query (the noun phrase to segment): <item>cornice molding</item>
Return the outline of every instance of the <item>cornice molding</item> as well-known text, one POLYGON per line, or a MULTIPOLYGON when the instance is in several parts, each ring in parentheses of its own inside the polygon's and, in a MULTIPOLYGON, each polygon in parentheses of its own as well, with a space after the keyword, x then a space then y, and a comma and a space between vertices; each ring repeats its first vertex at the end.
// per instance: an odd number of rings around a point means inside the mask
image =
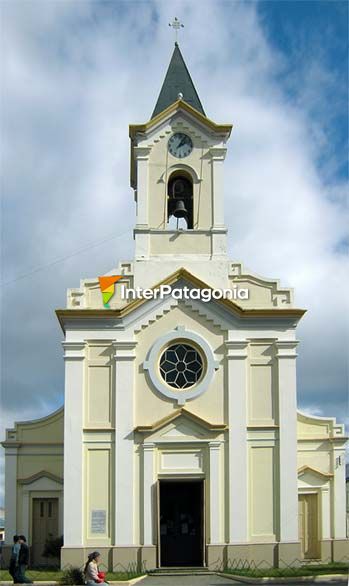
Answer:
POLYGON ((85 341, 81 342, 71 342, 63 341, 62 344, 64 351, 64 360, 83 360, 85 357, 85 351, 86 343, 85 341))
POLYGON ((136 358, 135 349, 138 342, 133 340, 116 340, 112 343, 114 350, 114 361, 129 360, 133 360, 136 358))

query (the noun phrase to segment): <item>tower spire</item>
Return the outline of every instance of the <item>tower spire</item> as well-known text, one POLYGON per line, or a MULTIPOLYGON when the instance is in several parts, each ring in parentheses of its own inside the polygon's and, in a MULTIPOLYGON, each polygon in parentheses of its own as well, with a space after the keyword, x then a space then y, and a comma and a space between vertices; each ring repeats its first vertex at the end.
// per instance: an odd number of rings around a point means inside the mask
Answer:
POLYGON ((181 94, 181 98, 191 106, 205 116, 205 113, 189 72, 182 55, 176 40, 174 49, 168 69, 154 110, 151 117, 153 118, 164 110, 178 99, 179 94, 181 94))

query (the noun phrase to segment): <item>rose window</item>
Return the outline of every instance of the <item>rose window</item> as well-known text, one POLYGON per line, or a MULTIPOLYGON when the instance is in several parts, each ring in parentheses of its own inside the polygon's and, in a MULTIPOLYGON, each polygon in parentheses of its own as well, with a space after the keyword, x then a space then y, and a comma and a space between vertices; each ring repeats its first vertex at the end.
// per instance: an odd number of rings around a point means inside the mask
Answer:
POLYGON ((160 359, 160 372, 163 379, 169 386, 179 389, 185 389, 192 386, 200 380, 203 370, 203 361, 201 356, 196 349, 186 344, 179 343, 170 346, 164 351, 160 359))

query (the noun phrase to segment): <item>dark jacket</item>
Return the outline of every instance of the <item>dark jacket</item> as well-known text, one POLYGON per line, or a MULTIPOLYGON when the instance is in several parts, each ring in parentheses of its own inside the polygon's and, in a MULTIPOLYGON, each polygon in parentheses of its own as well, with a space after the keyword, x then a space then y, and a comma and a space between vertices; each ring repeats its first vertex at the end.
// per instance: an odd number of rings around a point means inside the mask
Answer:
POLYGON ((19 554, 18 562, 19 564, 28 565, 29 563, 29 548, 27 544, 22 542, 19 554))

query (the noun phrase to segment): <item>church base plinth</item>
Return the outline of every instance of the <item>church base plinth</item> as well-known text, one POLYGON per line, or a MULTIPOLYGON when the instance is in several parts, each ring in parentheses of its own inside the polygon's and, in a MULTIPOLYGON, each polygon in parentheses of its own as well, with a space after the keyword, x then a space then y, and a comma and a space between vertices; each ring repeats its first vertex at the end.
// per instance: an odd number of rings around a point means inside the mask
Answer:
POLYGON ((157 561, 157 547, 155 546, 142 546, 140 552, 141 568, 147 571, 154 569, 158 566, 157 561))
POLYGON ((332 543, 332 558, 333 562, 348 562, 349 560, 349 539, 334 539, 332 543))
POLYGON ((329 540, 322 540, 320 543, 321 562, 324 563, 328 563, 332 562, 332 540, 327 539, 329 540))
POLYGON ((223 571, 226 566, 226 545, 222 544, 209 544, 206 548, 206 564, 209 570, 216 571, 223 571))
MULTIPOLYGON (((205 566, 212 571, 222 572, 226 569, 252 568, 297 567, 302 563, 301 549, 300 542, 285 542, 277 543, 268 543, 214 544, 207 544, 205 566)), ((153 545, 145 546, 119 546, 101 547, 97 545, 85 547, 62 547, 61 552, 61 569, 73 566, 82 568, 86 562, 87 556, 91 551, 98 550, 102 557, 102 568, 109 571, 120 572, 135 571, 139 572, 152 570, 159 567, 157 556, 157 547, 153 545)), ((320 542, 321 550, 321 563, 340 562, 347 562, 349 558, 349 539, 341 540, 324 540, 320 542)))
POLYGON ((87 547, 80 546, 72 547, 67 546, 61 549, 61 568, 64 569, 71 566, 82 568, 85 564, 89 553, 96 550, 100 552, 102 559, 101 568, 109 571, 120 572, 135 572, 148 571, 157 567, 157 550, 156 546, 107 546, 91 545, 87 547))
MULTIPOLYGON (((86 562, 88 554, 90 550, 88 549, 81 546, 74 547, 64 546, 61 550, 61 570, 72 566, 75 567, 83 567, 86 562)), ((93 551, 92 547, 91 551, 93 551)))
POLYGON ((284 568, 289 566, 296 567, 301 565, 301 556, 302 558, 301 549, 301 542, 282 542, 278 543, 277 550, 277 567, 284 568))
POLYGON ((112 568, 114 572, 126 572, 133 571, 140 567, 140 547, 130 546, 116 546, 111 549, 112 559, 112 568))
POLYGON ((256 566, 260 568, 274 567, 276 561, 275 559, 276 543, 246 543, 244 544, 233 544, 227 545, 227 568, 233 568, 246 567, 247 565, 256 566))

